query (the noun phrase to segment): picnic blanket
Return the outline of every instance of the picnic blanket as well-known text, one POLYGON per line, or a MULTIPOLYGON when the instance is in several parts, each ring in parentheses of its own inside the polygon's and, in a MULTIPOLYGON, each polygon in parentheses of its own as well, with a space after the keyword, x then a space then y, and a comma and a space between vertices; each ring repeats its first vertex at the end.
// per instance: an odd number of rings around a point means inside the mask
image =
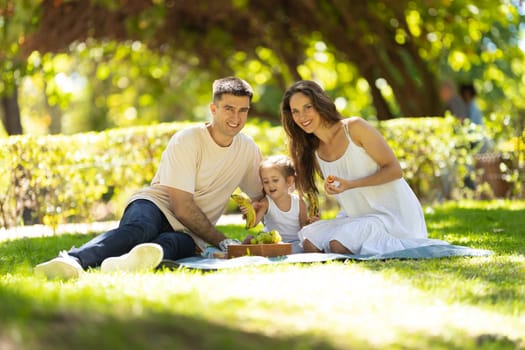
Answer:
POLYGON ((246 256, 229 259, 221 259, 205 258, 197 256, 182 259, 174 261, 168 260, 164 260, 159 267, 172 268, 186 268, 204 270, 215 270, 247 266, 290 263, 315 263, 332 261, 336 260, 343 261, 359 261, 376 260, 399 259, 427 259, 466 256, 488 256, 492 254, 491 250, 475 249, 464 246, 448 245, 432 245, 406 249, 383 254, 373 255, 355 255, 324 253, 305 253, 293 254, 277 257, 246 256))

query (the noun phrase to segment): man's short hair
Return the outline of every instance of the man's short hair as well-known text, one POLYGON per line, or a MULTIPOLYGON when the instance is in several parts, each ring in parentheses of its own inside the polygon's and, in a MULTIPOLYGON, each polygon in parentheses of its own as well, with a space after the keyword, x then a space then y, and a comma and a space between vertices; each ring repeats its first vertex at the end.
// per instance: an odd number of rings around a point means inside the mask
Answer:
POLYGON ((251 102, 253 95, 253 90, 249 84, 245 81, 239 78, 231 76, 233 77, 227 77, 215 80, 212 85, 213 91, 213 98, 214 104, 221 99, 223 94, 231 94, 237 96, 248 96, 251 102))

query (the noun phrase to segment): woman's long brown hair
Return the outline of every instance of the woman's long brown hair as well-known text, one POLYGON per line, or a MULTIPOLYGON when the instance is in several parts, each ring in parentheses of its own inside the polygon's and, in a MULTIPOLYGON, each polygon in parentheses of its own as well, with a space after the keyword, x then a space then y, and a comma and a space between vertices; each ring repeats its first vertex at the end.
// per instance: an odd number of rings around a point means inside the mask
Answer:
POLYGON ((288 143, 290 155, 296 168, 297 178, 296 185, 299 191, 306 193, 310 191, 318 194, 318 190, 315 181, 315 173, 321 175, 320 170, 315 157, 315 152, 319 146, 320 140, 313 134, 309 134, 303 131, 295 122, 292 115, 290 105, 290 99, 294 94, 299 93, 309 97, 314 108, 327 125, 331 125, 341 120, 342 116, 337 110, 333 101, 320 86, 314 81, 303 80, 295 83, 285 92, 281 105, 281 121, 288 138, 288 143))

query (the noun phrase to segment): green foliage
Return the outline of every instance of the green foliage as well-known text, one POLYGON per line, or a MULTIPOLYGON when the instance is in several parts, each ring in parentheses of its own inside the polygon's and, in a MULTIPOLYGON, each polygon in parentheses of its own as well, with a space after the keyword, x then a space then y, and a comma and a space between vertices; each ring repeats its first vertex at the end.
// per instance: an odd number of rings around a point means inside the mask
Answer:
POLYGON ((27 35, 34 29, 40 15, 39 5, 41 1, 29 0, 3 0, 0 4, 0 44, 0 96, 10 95, 13 88, 25 74, 24 69, 25 65, 20 55, 21 47, 25 40, 27 35))
POLYGON ((469 130, 470 126, 461 126, 457 119, 451 116, 446 118, 404 118, 388 120, 380 123, 379 127, 386 140, 393 149, 402 167, 405 178, 418 197, 425 201, 449 198, 458 198, 463 187, 463 178, 466 174, 468 165, 473 165, 472 156, 476 149, 471 149, 470 144, 480 140, 480 133, 469 130))
POLYGON ((118 130, 110 130, 99 133, 88 133, 71 136, 17 136, 3 140, 1 148, 0 161, 3 165, 0 177, 0 202, 2 227, 34 222, 42 222, 53 227, 62 222, 90 220, 92 206, 99 201, 113 199, 119 201, 122 207, 123 197, 128 196, 130 192, 148 184, 152 179, 162 152, 170 136, 185 124, 177 123, 150 127, 140 127, 118 130))
POLYGON ((211 80, 208 73, 197 69, 198 59, 185 53, 169 54, 152 51, 141 42, 133 41, 119 43, 114 41, 103 42, 87 41, 73 45, 69 54, 42 54, 34 51, 26 61, 31 73, 25 77, 21 92, 26 98, 20 100, 24 129, 29 133, 35 134, 58 133, 70 134, 95 130, 100 131, 108 128, 133 126, 185 120, 202 121, 208 117, 207 107, 211 100, 211 80), (53 118, 57 119, 58 130, 53 130, 52 126, 53 118))
POLYGON ((261 121, 257 119, 253 119, 244 127, 243 132, 252 137, 259 147, 264 157, 277 154, 286 154, 288 150, 285 140, 285 134, 283 128, 279 126, 273 126, 269 121, 261 121))
POLYGON ((523 5, 512 1, 485 1, 481 2, 465 1, 455 1, 446 6, 437 6, 429 11, 424 3, 414 2, 409 11, 421 15, 418 27, 423 35, 417 39, 420 46, 420 55, 425 59, 436 63, 440 78, 449 78, 459 83, 473 82, 478 94, 478 103, 484 114, 486 125, 491 138, 497 140, 507 140, 512 135, 519 112, 525 108, 525 103, 522 97, 525 92, 523 82, 525 71, 524 49, 519 47, 519 39, 523 40, 523 5))
POLYGON ((255 87, 254 115, 278 122, 278 105, 284 89, 296 79, 314 79, 323 84, 344 115, 359 115, 370 120, 394 116, 436 115, 441 113, 436 87, 437 79, 448 78, 461 82, 473 81, 479 93, 478 101, 486 119, 489 133, 493 139, 508 139, 519 110, 523 109, 525 62, 520 42, 523 37, 523 5, 515 1, 438 1, 406 0, 393 3, 379 0, 352 4, 321 2, 305 6, 300 2, 270 4, 264 1, 223 1, 207 4, 195 2, 138 1, 132 9, 116 0, 89 0, 94 15, 119 13, 122 23, 110 23, 103 28, 88 28, 87 33, 96 33, 98 39, 85 38, 86 32, 56 15, 84 7, 70 6, 69 1, 42 2, 38 0, 5 0, 0 7, 0 76, 0 93, 8 94, 20 84, 22 123, 26 133, 72 133, 178 120, 202 120, 206 118, 210 84, 214 77, 235 74, 247 79, 255 87), (39 47, 35 41, 50 49, 67 48, 65 53, 56 54, 32 52, 28 59, 21 52, 25 45, 39 47), (48 27, 58 23, 72 31, 66 38, 48 27), (41 12, 50 8, 57 18, 41 17, 41 12), (36 41, 32 32, 42 18, 36 41), (112 41, 118 31, 121 42, 112 41), (288 34, 288 40, 282 40, 284 32, 288 34))
MULTIPOLYGON (((525 247, 522 243, 525 235, 522 217, 525 213, 525 201, 458 201, 427 208, 426 215, 430 236, 466 246, 492 250, 494 254, 488 257, 347 262, 343 263, 262 265, 204 273, 183 269, 139 273, 105 274, 94 268, 77 280, 65 282, 44 280, 33 275, 32 266, 54 257, 59 250, 81 245, 95 235, 69 234, 51 237, 0 241, 0 336, 4 346, 17 349, 156 349, 479 349, 523 349, 525 334, 525 303, 525 247)), ((245 231, 241 224, 219 227, 225 233, 245 231)))
MULTIPOLYGON (((94 211, 100 203, 107 205, 109 218, 118 217, 130 194, 149 183, 155 174, 160 157, 170 137, 189 123, 166 123, 147 127, 135 127, 64 136, 17 136, 1 140, 0 145, 0 224, 5 227, 36 222, 42 222, 53 227, 62 222, 80 222, 93 219, 94 211)), ((427 202, 439 199, 461 197, 466 166, 472 163, 472 155, 476 150, 468 146, 477 136, 466 127, 461 127, 454 118, 402 118, 379 123, 379 127, 399 159, 406 179, 421 200, 427 202)), ((268 122, 254 120, 245 127, 245 133, 253 137, 265 156, 287 153, 283 128, 273 126, 268 122)), ((320 199, 324 208, 328 209, 335 204, 329 197, 325 197, 320 199)), ((236 210, 233 204, 228 210, 236 210)))

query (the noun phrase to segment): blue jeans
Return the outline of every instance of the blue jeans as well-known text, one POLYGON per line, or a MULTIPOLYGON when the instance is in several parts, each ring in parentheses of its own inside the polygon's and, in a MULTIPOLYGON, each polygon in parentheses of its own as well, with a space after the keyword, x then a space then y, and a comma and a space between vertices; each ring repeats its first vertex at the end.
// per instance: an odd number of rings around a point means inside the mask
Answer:
POLYGON ((94 238, 80 247, 71 249, 68 254, 79 259, 81 265, 84 269, 99 266, 103 260, 109 257, 119 256, 128 252, 134 247, 139 244, 148 242, 157 243, 163 248, 164 254, 163 259, 175 260, 195 255, 196 246, 193 240, 190 236, 183 232, 174 231, 165 216, 161 211, 152 201, 142 199, 131 202, 125 210, 120 222, 119 227, 102 234, 94 238))

